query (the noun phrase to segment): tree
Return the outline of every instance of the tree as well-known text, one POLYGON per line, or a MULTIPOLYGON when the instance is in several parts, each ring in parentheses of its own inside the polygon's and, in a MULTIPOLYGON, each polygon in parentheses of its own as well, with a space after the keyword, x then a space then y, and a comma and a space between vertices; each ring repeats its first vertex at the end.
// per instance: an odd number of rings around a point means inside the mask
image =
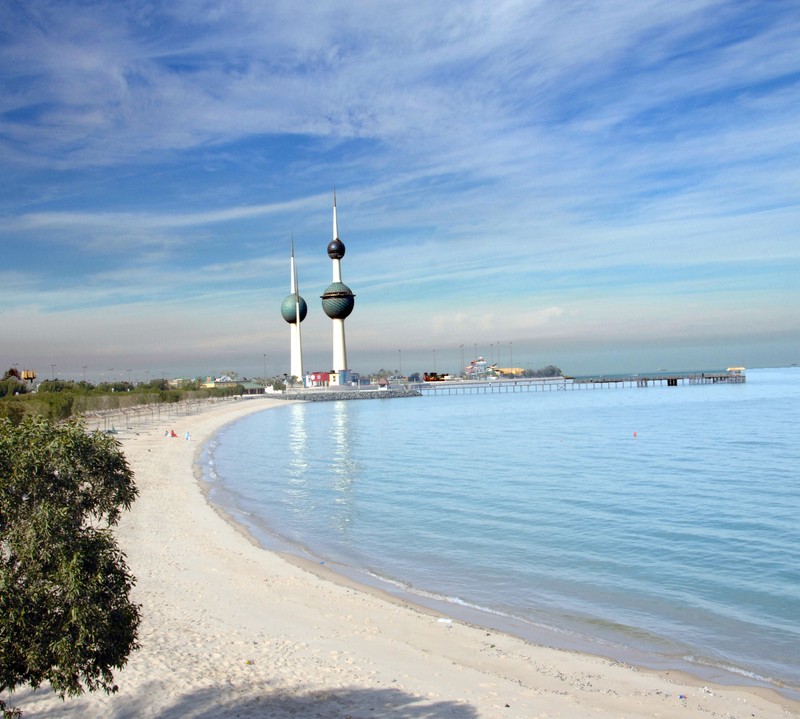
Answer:
POLYGON ((554 365, 548 365, 539 369, 527 369, 523 372, 523 376, 532 378, 555 377, 559 377, 563 376, 561 369, 554 365))
MULTIPOLYGON (((138 647, 139 607, 129 599, 134 580, 109 528, 117 524, 122 510, 129 509, 138 492, 131 471, 116 439, 99 432, 89 433, 78 419, 57 426, 40 417, 28 417, 14 427, 8 419, 0 418, 0 692, 11 691, 24 684, 35 688, 46 682, 62 697, 100 689, 110 693, 117 691, 111 670, 123 667, 130 652, 138 647)), ((13 711, 0 704, 0 711, 10 717, 13 711)))

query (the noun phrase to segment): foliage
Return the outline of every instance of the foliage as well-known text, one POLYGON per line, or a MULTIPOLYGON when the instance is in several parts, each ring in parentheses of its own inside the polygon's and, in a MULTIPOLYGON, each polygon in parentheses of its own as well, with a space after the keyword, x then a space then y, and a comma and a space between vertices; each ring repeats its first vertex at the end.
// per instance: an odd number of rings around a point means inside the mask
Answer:
POLYGON ((556 365, 548 365, 538 370, 527 369, 524 371, 523 376, 528 377, 559 377, 564 376, 562 372, 556 365))
POLYGON ((113 392, 120 393, 131 392, 134 388, 134 385, 128 382, 122 381, 116 381, 114 382, 105 382, 98 385, 94 388, 95 391, 103 393, 113 392))
POLYGON ((41 393, 58 393, 75 391, 78 384, 71 380, 43 380, 38 386, 37 391, 41 393))
POLYGON ((5 372, 2 378, 3 380, 7 380, 13 378, 17 379, 17 380, 21 381, 21 376, 19 372, 16 367, 11 367, 5 372))
POLYGON ((179 390, 171 390, 167 389, 159 392, 159 402, 164 403, 175 403, 180 401, 183 395, 179 390))
POLYGON ((169 387, 169 382, 163 378, 158 379, 153 379, 148 382, 137 385, 137 390, 144 391, 156 391, 167 390, 169 387))
POLYGON ((46 681, 62 697, 100 689, 114 693, 112 669, 121 668, 136 645, 139 609, 129 597, 134 581, 110 530, 119 521, 121 511, 129 509, 137 494, 131 471, 115 439, 99 432, 88 434, 80 420, 54 425, 40 417, 28 417, 15 427, 6 419, 0 419, 0 691, 12 691, 23 684, 36 688, 46 681))
POLYGON ((7 707, 4 701, 0 700, 0 716, 4 719, 19 719, 22 715, 21 710, 14 708, 7 708, 7 707))
POLYGON ((24 406, 19 402, 8 401, 0 404, 0 418, 7 418, 13 427, 20 424, 25 414, 24 406))
POLYGON ((10 377, 0 381, 0 397, 13 396, 17 394, 23 394, 28 391, 27 386, 22 382, 13 377, 10 377))
POLYGON ((45 401, 48 407, 47 418, 54 421, 70 418, 74 402, 74 396, 69 393, 59 393, 45 396, 45 401))

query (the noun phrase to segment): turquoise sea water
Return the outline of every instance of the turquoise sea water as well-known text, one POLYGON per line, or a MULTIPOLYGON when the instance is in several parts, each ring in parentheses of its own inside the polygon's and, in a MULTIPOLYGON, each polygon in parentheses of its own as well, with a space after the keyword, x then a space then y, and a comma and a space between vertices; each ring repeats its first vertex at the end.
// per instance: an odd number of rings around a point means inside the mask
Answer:
POLYGON ((296 404, 252 415, 224 428, 207 446, 202 459, 212 498, 267 546, 303 553, 348 574, 468 620, 548 644, 594 652, 652 667, 686 669, 718 681, 764 681, 798 691, 800 682, 800 368, 748 370, 746 384, 585 390, 296 404))

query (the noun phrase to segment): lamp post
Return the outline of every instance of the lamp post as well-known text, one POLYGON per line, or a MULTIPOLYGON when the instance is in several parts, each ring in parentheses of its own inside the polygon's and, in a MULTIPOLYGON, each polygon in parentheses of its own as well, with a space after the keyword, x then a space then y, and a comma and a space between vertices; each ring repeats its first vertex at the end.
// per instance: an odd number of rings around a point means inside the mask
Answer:
POLYGON ((399 374, 402 378, 403 375, 402 370, 402 356, 401 349, 398 349, 398 370, 399 374))
POLYGON ((460 346, 460 365, 459 376, 463 377, 465 372, 464 357, 464 346, 462 343, 460 346))
POLYGON ((433 371, 435 374, 436 370, 436 351, 437 350, 433 349, 433 371))
POLYGON ((55 378, 55 370, 56 364, 54 363, 51 364, 52 380, 56 379, 55 378))
POLYGON ((266 387, 267 379, 267 366, 266 353, 264 353, 263 356, 264 376, 264 384, 266 387))

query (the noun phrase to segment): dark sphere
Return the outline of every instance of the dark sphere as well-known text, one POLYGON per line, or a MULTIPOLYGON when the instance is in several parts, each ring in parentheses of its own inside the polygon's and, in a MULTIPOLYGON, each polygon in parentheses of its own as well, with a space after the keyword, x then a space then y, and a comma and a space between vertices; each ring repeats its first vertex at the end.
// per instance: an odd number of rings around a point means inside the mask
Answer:
POLYGON ((345 245, 340 239, 336 238, 329 243, 327 247, 327 253, 331 259, 342 259, 345 254, 345 245))
POLYGON ((354 307, 354 301, 355 297, 350 288, 340 282, 333 282, 321 297, 323 309, 326 315, 332 319, 344 319, 349 316, 354 307))
MULTIPOLYGON (((286 322, 293 324, 296 322, 296 299, 295 294, 289 294, 283 301, 281 305, 281 315, 286 322)), ((301 296, 299 299, 300 320, 301 322, 306 318, 307 312, 307 303, 301 296)))

